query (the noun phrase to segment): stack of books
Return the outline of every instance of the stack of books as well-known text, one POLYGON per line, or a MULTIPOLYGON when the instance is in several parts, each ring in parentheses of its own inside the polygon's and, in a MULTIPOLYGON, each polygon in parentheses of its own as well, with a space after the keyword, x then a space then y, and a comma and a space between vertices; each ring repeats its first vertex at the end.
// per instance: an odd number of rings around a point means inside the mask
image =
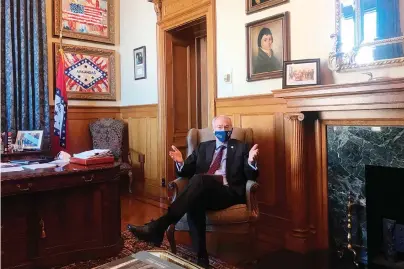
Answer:
POLYGON ((109 149, 95 149, 93 150, 87 151, 76 154, 75 155, 74 153, 72 158, 70 158, 70 163, 73 163, 85 165, 98 164, 109 163, 113 163, 114 161, 114 157, 109 149))

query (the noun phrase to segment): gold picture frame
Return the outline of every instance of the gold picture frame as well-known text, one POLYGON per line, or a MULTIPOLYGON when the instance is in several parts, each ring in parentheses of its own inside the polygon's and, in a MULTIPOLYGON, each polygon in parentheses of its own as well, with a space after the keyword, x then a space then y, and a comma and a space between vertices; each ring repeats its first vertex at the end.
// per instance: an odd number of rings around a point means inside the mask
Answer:
POLYGON ((115 44, 115 11, 114 0, 97 0, 95 6, 86 5, 80 4, 80 1, 70 0, 53 0, 53 36, 59 36, 62 28, 62 36, 82 40, 111 44, 115 44), (63 27, 60 26, 63 22, 63 27))
POLYGON ((249 14, 257 12, 262 10, 289 2, 289 0, 246 0, 246 14, 249 14))
MULTIPOLYGON (((107 100, 116 101, 116 52, 112 50, 82 46, 72 45, 67 45, 63 45, 64 54, 65 72, 65 80, 68 99, 91 100, 107 100)), ((58 52, 60 44, 53 42, 54 68, 54 77, 56 78, 56 72, 60 57, 58 52)), ((56 79, 53 83, 56 85, 56 79)))

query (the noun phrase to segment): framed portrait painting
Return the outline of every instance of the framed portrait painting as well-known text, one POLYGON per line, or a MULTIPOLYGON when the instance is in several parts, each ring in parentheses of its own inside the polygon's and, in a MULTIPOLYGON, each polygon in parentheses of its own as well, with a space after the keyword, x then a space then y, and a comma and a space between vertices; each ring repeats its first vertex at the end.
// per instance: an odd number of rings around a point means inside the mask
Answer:
MULTIPOLYGON (((97 100, 116 100, 115 83, 116 85, 115 70, 115 51, 97 48, 72 45, 66 45, 63 45, 64 55, 64 69, 66 88, 68 99, 97 100)), ((59 59, 58 54, 59 44, 55 42, 53 47, 55 78, 59 59)))
POLYGON ((264 9, 272 7, 278 5, 283 4, 288 2, 290 0, 245 0, 246 2, 246 14, 249 14, 260 11, 264 9))
POLYGON ((247 81, 253 81, 274 78, 278 78, 282 77, 283 69, 283 62, 288 61, 290 56, 289 45, 289 35, 288 12, 280 14, 246 24, 247 54, 247 81))
POLYGON ((114 0, 53 0, 53 33, 55 36, 59 36, 61 29, 63 37, 68 37, 78 39, 111 44, 115 44, 115 29, 114 0))
POLYGON ((147 77, 146 68, 146 48, 147 47, 144 46, 134 49, 133 53, 134 59, 134 76, 135 80, 144 79, 147 77))
POLYGON ((320 85, 320 58, 317 59, 309 59, 289 61, 284 61, 283 71, 284 69, 283 78, 283 88, 289 88, 298 87, 320 85))

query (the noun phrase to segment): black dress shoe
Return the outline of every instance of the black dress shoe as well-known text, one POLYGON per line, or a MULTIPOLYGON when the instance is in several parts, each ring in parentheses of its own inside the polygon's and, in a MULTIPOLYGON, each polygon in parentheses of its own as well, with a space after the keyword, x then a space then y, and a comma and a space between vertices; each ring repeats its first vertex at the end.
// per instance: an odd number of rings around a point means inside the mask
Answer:
POLYGON ((136 226, 129 224, 127 225, 129 231, 136 237, 140 240, 145 241, 149 243, 151 243, 158 247, 160 247, 162 243, 164 235, 165 229, 159 222, 159 220, 155 221, 152 221, 148 223, 143 226, 136 226))
POLYGON ((197 264, 197 265, 206 269, 207 269, 211 268, 209 266, 209 258, 207 257, 198 257, 197 264))

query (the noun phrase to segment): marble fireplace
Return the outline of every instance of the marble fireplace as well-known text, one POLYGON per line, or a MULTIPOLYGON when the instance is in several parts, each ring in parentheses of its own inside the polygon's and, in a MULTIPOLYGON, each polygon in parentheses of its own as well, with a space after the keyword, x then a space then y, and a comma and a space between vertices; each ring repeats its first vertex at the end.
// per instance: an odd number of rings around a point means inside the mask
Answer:
POLYGON ((285 142, 287 165, 287 194, 290 200, 290 221, 285 234, 285 248, 302 253, 306 253, 313 250, 323 250, 329 253, 335 253, 347 240, 347 222, 348 194, 352 193, 353 206, 352 227, 352 241, 356 244, 366 246, 362 252, 358 250, 357 257, 366 262, 369 255, 367 249, 369 236, 367 219, 366 172, 367 165, 374 166, 404 168, 404 78, 388 80, 336 85, 322 85, 311 87, 274 90, 274 97, 284 100, 286 105, 285 120, 285 142))
MULTIPOLYGON (((373 208, 379 207, 386 198, 382 194, 378 194, 378 190, 385 193, 394 193, 398 187, 393 178, 383 177, 377 182, 367 185, 368 180, 373 174, 366 173, 366 169, 379 166, 385 168, 404 168, 404 126, 359 126, 337 125, 327 125, 326 130, 327 163, 328 215, 329 247, 332 253, 337 253, 348 244, 348 231, 351 237, 351 242, 356 252, 358 262, 368 264, 368 235, 370 231, 368 227, 369 217, 366 213, 373 208), (367 200, 369 194, 382 200, 369 209, 367 200), (348 229, 348 199, 351 199, 351 227, 348 229)), ((399 199, 389 205, 379 214, 388 216, 389 208, 396 212, 401 211, 397 207, 404 198, 404 188, 391 199, 399 199), (401 194, 403 198, 397 197, 401 194)), ((382 224, 375 228, 373 219, 372 237, 377 233, 376 238, 382 236, 382 224)), ((404 218, 404 206, 401 214, 404 218)))

